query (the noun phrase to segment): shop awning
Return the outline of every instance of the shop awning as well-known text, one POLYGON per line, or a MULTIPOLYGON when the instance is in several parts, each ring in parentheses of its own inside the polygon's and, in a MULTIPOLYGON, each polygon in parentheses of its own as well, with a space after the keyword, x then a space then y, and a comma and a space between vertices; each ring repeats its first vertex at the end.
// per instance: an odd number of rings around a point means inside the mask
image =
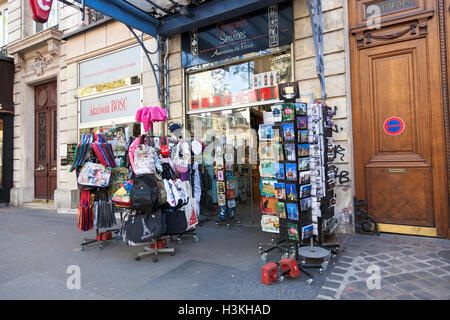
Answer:
POLYGON ((169 36, 184 32, 236 16, 241 15, 275 4, 287 1, 288 0, 73 0, 138 30, 155 37, 159 35, 169 36))

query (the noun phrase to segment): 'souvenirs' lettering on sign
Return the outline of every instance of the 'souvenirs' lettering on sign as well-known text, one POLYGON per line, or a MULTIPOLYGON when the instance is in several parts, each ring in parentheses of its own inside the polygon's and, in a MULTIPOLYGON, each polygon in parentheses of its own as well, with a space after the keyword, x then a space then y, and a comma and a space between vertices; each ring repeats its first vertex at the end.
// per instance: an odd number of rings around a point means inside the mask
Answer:
POLYGON ((369 10, 369 7, 374 6, 378 6, 380 9, 380 13, 381 15, 385 15, 396 12, 413 8, 417 7, 417 0, 385 0, 376 3, 372 3, 372 4, 366 6, 366 19, 370 16, 372 11, 369 10))

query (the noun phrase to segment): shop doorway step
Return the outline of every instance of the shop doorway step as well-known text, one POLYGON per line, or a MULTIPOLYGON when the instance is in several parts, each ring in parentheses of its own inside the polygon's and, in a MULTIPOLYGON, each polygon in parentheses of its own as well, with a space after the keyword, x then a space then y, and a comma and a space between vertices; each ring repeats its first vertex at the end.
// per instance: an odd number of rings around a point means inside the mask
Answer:
POLYGON ((53 200, 44 201, 42 200, 36 199, 31 202, 25 203, 23 203, 23 207, 26 208, 36 209, 55 210, 55 205, 53 200))

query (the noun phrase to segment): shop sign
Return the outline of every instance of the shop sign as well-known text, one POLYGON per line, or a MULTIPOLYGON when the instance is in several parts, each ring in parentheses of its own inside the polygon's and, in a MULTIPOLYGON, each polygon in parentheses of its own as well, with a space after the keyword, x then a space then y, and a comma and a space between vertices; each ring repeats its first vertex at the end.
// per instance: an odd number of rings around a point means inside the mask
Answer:
POLYGON ((263 101, 275 99, 278 99, 278 87, 276 86, 240 91, 233 94, 228 94, 216 96, 206 97, 199 99, 191 99, 190 104, 191 110, 195 110, 199 109, 220 107, 225 106, 230 106, 263 101))
POLYGON ((280 99, 286 101, 293 101, 298 98, 300 97, 299 93, 298 86, 296 82, 289 82, 287 83, 283 83, 278 85, 280 99))
POLYGON ((291 1, 269 7, 251 14, 224 21, 217 22, 217 24, 182 34, 182 59, 183 67, 189 67, 205 63, 217 61, 246 54, 251 52, 255 52, 291 43, 293 38, 293 13, 291 1))
POLYGON ((134 117, 141 104, 141 96, 140 89, 137 89, 128 91, 84 100, 80 101, 80 124, 97 121, 112 120, 116 122, 121 118, 128 117, 134 117))
POLYGON ((141 50, 140 46, 135 46, 83 62, 79 63, 79 87, 83 88, 102 83, 105 83, 124 78, 141 74, 141 50))
POLYGON ((75 152, 77 145, 78 144, 64 144, 66 145, 61 145, 60 152, 61 162, 61 166, 71 165, 74 160, 75 156, 75 152))
POLYGON ((34 21, 41 23, 46 23, 49 17, 50 12, 52 7, 53 0, 29 0, 29 2, 32 12, 32 17, 34 21))

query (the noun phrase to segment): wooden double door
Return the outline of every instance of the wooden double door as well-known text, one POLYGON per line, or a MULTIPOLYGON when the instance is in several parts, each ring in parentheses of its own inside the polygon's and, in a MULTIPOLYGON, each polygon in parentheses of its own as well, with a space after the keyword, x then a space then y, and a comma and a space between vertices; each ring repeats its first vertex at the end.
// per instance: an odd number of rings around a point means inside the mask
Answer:
POLYGON ((34 184, 35 199, 44 200, 53 200, 57 182, 57 89, 56 82, 53 82, 35 87, 35 155, 34 184))
POLYGON ((349 0, 351 59, 352 106, 356 198, 367 200, 369 213, 378 223, 381 231, 431 236, 448 237, 448 197, 446 152, 444 91, 445 87, 442 53, 442 39, 439 21, 444 18, 439 10, 440 0, 383 1, 349 0), (369 7, 378 4, 378 22, 370 18, 374 7, 369 7), (373 23, 378 23, 377 28, 373 28, 373 23))

